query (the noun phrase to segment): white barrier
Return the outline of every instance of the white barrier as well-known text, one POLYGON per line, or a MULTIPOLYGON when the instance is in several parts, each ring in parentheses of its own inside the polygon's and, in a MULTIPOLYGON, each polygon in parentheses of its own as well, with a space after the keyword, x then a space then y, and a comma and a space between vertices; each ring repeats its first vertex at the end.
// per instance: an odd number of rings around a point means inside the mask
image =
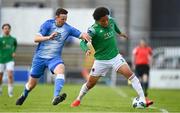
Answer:
POLYGON ((159 70, 152 69, 150 72, 150 77, 149 81, 150 80, 149 84, 150 88, 157 88, 172 89, 180 89, 180 70, 174 69, 157 69, 159 70))

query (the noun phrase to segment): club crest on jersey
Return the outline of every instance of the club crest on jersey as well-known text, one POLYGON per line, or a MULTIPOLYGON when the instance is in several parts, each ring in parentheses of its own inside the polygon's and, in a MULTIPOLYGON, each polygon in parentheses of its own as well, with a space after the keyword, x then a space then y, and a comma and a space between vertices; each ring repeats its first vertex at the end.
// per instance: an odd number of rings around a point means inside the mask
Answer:
POLYGON ((96 71, 95 70, 95 68, 92 68, 92 72, 96 71))
POLYGON ((113 28, 113 24, 110 24, 110 27, 113 28))
POLYGON ((108 39, 112 37, 113 36, 113 32, 110 31, 110 32, 105 33, 104 35, 105 39, 108 39))

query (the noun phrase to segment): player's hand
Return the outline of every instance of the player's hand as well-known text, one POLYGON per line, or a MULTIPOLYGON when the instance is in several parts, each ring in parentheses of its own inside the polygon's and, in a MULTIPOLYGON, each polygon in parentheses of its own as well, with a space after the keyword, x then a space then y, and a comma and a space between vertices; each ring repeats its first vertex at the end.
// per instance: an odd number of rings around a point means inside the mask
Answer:
POLYGON ((82 33, 81 38, 91 43, 91 37, 86 33, 82 33))
POLYGON ((135 70, 135 66, 136 65, 132 64, 132 70, 136 71, 135 70))
POLYGON ((16 55, 15 53, 12 53, 12 54, 13 59, 16 55))
POLYGON ((128 38, 127 34, 123 33, 122 34, 121 32, 120 37, 124 37, 124 38, 128 39, 128 38))
POLYGON ((52 39, 54 39, 58 34, 58 32, 54 32, 49 36, 49 40, 52 39))
POLYGON ((86 51, 86 56, 89 56, 91 53, 91 51, 89 50, 86 51))

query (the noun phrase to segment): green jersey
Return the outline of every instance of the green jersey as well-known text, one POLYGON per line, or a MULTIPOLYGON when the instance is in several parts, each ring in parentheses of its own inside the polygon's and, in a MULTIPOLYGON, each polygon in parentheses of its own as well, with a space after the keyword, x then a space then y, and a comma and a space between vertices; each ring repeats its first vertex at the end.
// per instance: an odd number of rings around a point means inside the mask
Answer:
MULTIPOLYGON (((100 60, 108 60, 114 58, 119 52, 116 41, 116 37, 117 33, 121 33, 114 20, 110 17, 109 18, 109 22, 107 27, 103 27, 96 22, 88 29, 88 33, 92 38, 92 44, 95 50, 95 59, 100 60)), ((80 46, 82 50, 87 51, 88 49, 87 45, 85 44, 88 42, 82 41, 81 40, 80 46)))
POLYGON ((0 38, 0 63, 6 63, 10 61, 13 61, 14 60, 12 54, 16 51, 17 43, 16 39, 14 37, 10 36, 3 36, 1 37, 0 38))

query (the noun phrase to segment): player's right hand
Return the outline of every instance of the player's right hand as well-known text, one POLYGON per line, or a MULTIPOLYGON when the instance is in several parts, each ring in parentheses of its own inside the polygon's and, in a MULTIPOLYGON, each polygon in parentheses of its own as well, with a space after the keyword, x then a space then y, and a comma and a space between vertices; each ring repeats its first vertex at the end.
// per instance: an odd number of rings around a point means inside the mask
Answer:
POLYGON ((86 56, 89 56, 91 54, 91 50, 87 50, 86 52, 86 56))
POLYGON ((58 32, 54 32, 49 36, 49 40, 52 39, 54 39, 58 34, 58 32))

